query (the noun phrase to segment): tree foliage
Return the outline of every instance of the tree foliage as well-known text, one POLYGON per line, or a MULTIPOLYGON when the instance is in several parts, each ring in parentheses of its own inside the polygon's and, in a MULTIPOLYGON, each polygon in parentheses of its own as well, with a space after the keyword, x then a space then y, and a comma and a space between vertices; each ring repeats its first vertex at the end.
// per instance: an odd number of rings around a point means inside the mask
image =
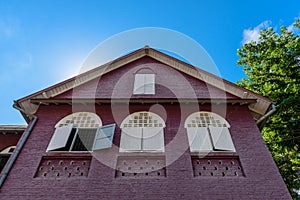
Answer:
MULTIPOLYGON (((300 97, 299 93, 300 87, 300 36, 282 25, 278 34, 272 27, 261 31, 259 40, 244 44, 238 51, 239 60, 238 65, 242 66, 248 78, 242 79, 238 84, 246 88, 262 95, 276 102, 276 107, 277 111, 269 117, 262 131, 263 136, 269 148, 283 178, 290 192, 294 199, 298 199, 296 191, 300 189, 300 127, 300 97)), ((295 21, 293 30, 300 30, 300 18, 295 21)))

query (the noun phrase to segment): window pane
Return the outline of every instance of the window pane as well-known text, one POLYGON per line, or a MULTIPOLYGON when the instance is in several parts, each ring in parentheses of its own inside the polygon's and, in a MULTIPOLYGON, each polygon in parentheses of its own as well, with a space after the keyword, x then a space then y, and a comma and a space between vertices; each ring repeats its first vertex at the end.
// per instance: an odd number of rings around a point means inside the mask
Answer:
POLYGON ((230 133, 228 129, 229 128, 223 127, 215 127, 209 126, 209 128, 212 138, 215 151, 216 150, 222 150, 235 151, 234 145, 232 141, 230 133))
POLYGON ((187 128, 188 134, 188 138, 191 152, 196 151, 211 151, 213 150, 210 138, 209 133, 206 127, 200 127, 198 128, 187 128))
POLYGON ((103 126, 98 128, 94 142, 93 149, 94 150, 98 150, 112 147, 112 142, 115 130, 115 124, 111 124, 109 125, 103 126))
POLYGON ((97 129, 78 129, 78 131, 74 142, 72 146, 72 151, 91 151, 92 149, 93 144, 95 136, 97 129))

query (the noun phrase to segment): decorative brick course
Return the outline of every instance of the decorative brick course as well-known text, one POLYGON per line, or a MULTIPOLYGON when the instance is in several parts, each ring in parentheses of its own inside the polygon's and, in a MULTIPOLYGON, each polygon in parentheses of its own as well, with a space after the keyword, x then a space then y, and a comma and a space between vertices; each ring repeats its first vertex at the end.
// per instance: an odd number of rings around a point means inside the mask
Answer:
POLYGON ((219 156, 211 157, 206 157, 202 158, 200 157, 192 156, 192 163, 194 175, 196 177, 226 177, 230 176, 231 177, 244 176, 244 172, 243 172, 241 164, 238 157, 217 157, 219 156))
POLYGON ((43 157, 37 170, 35 176, 35 178, 53 179, 54 178, 60 179, 67 178, 72 178, 87 177, 89 172, 91 160, 91 157, 49 157, 45 156, 47 157, 43 157))
POLYGON ((116 178, 154 178, 152 177, 159 178, 166 177, 166 168, 165 157, 159 156, 161 157, 151 156, 141 156, 137 157, 127 156, 122 156, 118 158, 116 170, 116 178))

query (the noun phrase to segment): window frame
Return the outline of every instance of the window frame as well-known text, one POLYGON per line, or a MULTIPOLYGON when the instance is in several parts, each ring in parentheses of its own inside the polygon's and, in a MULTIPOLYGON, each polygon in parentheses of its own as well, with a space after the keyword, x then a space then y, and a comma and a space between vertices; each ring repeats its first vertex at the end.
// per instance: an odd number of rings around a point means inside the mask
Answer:
POLYGON ((235 146, 232 140, 232 138, 229 129, 230 128, 230 124, 222 117, 217 114, 212 112, 208 112, 200 111, 201 112, 196 112, 189 115, 186 120, 185 123, 185 128, 186 128, 190 152, 236 152, 235 146), (194 143, 195 137, 197 140, 196 136, 193 137, 190 135, 203 134, 205 129, 206 133, 209 137, 207 142, 209 142, 208 146, 210 146, 211 147, 206 149, 201 147, 207 145, 199 144, 199 143, 195 145, 194 143), (209 118, 202 119, 202 122, 196 122, 195 118, 199 113, 201 116, 202 112, 204 114, 208 114, 209 118), (218 148, 217 146, 219 141, 219 137, 216 138, 217 134, 222 134, 222 138, 227 139, 220 143, 218 148), (206 120, 212 118, 213 124, 209 124, 211 123, 206 121, 206 120), (199 133, 198 134, 198 129, 203 129, 203 131, 199 133), (194 133, 190 132, 194 129, 196 133, 194 133), (195 124, 190 124, 190 120, 191 121, 195 124), (219 132, 215 132, 217 131, 221 131, 221 133, 219 132), (216 129, 213 131, 211 130, 216 129), (219 147, 222 146, 223 144, 223 147, 219 147), (196 124, 199 123, 198 125, 196 124), (220 130, 215 130, 218 129, 220 130), (196 148, 194 147, 197 146, 196 148))
MULTIPOLYGON (((108 124, 110 125, 100 126, 97 128, 75 128, 73 127, 68 135, 67 142, 66 142, 64 147, 53 149, 49 150, 49 146, 53 138, 55 138, 55 133, 52 137, 46 151, 49 152, 91 152, 108 148, 110 148, 112 147, 115 130, 116 125, 114 124, 108 124), (102 148, 99 148, 99 146, 96 150, 95 147, 96 140, 100 139, 97 137, 97 134, 103 129, 108 128, 110 127, 112 128, 111 133, 111 134, 105 137, 103 137, 99 138, 102 139, 107 138, 109 141, 109 146, 106 141, 106 146, 102 148), (90 146, 90 149, 88 149, 84 143, 86 143, 80 138, 79 133, 80 129, 86 129, 95 130, 95 132, 92 141, 89 146, 90 146), (74 150, 74 146, 78 137, 83 146, 87 149, 85 150, 74 150), (76 131, 75 132, 72 136, 72 131, 76 131), (71 140, 71 144, 69 146, 68 144, 71 140), (65 149, 63 148, 67 148, 67 150, 62 150, 60 149, 65 149)), ((56 133, 56 134, 60 134, 58 133, 56 133)))
POLYGON ((154 113, 146 111, 142 111, 140 112, 136 112, 129 115, 125 118, 121 124, 121 130, 120 145, 119 152, 160 152, 160 153, 165 151, 164 144, 165 146, 164 135, 165 121, 158 115, 154 113), (160 148, 155 148, 151 149, 151 141, 147 149, 144 148, 145 144, 150 141, 153 137, 157 137, 161 139, 155 140, 160 148), (143 130, 150 130, 150 129, 154 130, 155 129, 160 129, 157 133, 151 137, 146 137, 143 130), (145 121, 145 118, 140 119, 136 119, 137 116, 145 116, 146 113, 149 121, 139 124, 139 120, 145 121), (149 126, 148 123, 154 123, 149 126), (135 131, 140 130, 141 131, 135 131), (150 118, 151 115, 151 120, 150 118))
POLYGON ((91 152, 112 147, 116 124, 111 124, 102 126, 102 122, 99 116, 94 113, 86 112, 77 112, 66 116, 58 122, 55 126, 55 130, 49 142, 47 147, 46 152, 91 152), (82 132, 88 134, 93 134, 92 139, 87 134, 87 137, 81 137, 80 130, 91 130, 82 132), (97 144, 97 148, 95 148, 95 144, 97 139, 99 141, 98 135, 102 133, 107 136, 99 139, 101 140, 97 144), (78 149, 74 149, 75 145, 79 145, 78 149), (84 145, 85 150, 80 149, 84 145), (77 140, 79 142, 76 144, 77 140), (107 140, 103 139, 107 138, 107 140))
POLYGON ((153 95, 155 94, 155 74, 150 73, 146 74, 138 73, 139 74, 135 74, 134 81, 134 83, 133 94, 138 95, 140 94, 153 95))

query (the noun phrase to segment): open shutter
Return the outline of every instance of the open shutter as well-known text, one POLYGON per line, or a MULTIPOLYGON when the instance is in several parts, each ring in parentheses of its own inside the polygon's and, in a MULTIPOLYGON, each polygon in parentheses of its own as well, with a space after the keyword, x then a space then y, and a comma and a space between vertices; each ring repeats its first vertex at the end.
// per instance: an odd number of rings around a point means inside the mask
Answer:
POLYGON ((47 148, 47 151, 50 151, 58 149, 63 148, 67 145, 67 142, 72 130, 73 126, 73 124, 70 124, 66 126, 58 127, 56 128, 54 133, 49 144, 47 148))
POLYGON ((207 127, 199 127, 195 128, 187 128, 188 134, 188 138, 191 152, 196 151, 209 151, 213 150, 212 145, 210 139, 209 133, 207 127))
POLYGON ((98 128, 96 133, 92 150, 99 150, 107 148, 111 148, 115 130, 115 124, 109 124, 111 125, 102 126, 98 128))
POLYGON ((144 94, 155 94, 155 74, 145 74, 145 86, 144 84, 145 89, 144 94))
POLYGON ((148 151, 164 151, 164 135, 163 128, 154 128, 156 127, 151 128, 147 127, 149 128, 143 128, 143 138, 142 149, 148 151))
POLYGON ((145 88, 144 90, 145 80, 145 74, 137 74, 135 75, 134 86, 134 90, 133 94, 144 94, 145 90, 144 92, 145 88))
POLYGON ((141 150, 142 128, 138 127, 124 127, 122 130, 121 136, 120 149, 121 152, 132 151, 139 151, 141 150))
POLYGON ((214 147, 214 150, 220 150, 235 151, 234 145, 232 141, 230 133, 227 127, 215 127, 209 126, 209 129, 211 134, 214 147))

